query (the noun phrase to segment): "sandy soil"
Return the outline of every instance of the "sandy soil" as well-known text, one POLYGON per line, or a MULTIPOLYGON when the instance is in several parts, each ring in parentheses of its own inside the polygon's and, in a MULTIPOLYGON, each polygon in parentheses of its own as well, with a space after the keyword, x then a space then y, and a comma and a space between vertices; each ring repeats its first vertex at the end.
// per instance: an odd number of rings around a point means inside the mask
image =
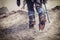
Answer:
POLYGON ((47 20, 46 25, 46 26, 44 30, 42 31, 44 32, 40 32, 38 29, 38 18, 37 20, 38 17, 36 13, 36 21, 37 21, 34 29, 29 29, 28 24, 28 17, 27 12, 19 11, 16 12, 16 13, 1 19, 0 20, 0 28, 1 26, 0 31, 0 40, 60 40, 60 10, 54 10, 56 11, 51 10, 47 11, 49 12, 50 19, 50 23, 49 24, 47 20), (26 14, 25 15, 25 13, 26 13, 26 14))

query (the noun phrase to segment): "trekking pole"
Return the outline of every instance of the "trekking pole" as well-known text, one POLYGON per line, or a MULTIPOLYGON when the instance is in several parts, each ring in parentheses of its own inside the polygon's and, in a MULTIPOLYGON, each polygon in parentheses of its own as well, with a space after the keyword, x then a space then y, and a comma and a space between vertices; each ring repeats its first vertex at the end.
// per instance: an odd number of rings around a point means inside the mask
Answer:
POLYGON ((49 16, 47 10, 46 4, 44 4, 47 16, 48 21, 50 24, 49 16))

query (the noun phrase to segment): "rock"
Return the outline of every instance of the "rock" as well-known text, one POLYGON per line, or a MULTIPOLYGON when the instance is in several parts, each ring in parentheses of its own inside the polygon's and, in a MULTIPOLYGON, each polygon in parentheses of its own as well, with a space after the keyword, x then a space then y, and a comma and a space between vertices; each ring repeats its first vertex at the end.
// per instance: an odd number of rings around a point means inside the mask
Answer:
POLYGON ((5 14, 9 11, 8 10, 7 7, 3 7, 1 8, 0 9, 0 15, 5 14))
POLYGON ((52 10, 60 10, 60 6, 55 6, 57 7, 52 8, 52 10))

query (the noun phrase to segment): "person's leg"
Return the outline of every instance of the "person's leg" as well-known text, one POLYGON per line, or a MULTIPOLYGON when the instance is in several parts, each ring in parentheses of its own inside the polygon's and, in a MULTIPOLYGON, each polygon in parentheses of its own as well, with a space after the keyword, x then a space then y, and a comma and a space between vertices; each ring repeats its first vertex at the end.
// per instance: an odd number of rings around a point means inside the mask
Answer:
POLYGON ((39 19, 39 30, 43 30, 45 26, 45 17, 44 10, 42 8, 42 0, 35 0, 35 6, 38 13, 39 19))
POLYGON ((29 28, 34 28, 35 20, 35 16, 34 7, 34 3, 30 0, 27 4, 28 8, 28 12, 29 20, 29 28))
POLYGON ((28 12, 29 18, 29 28, 34 28, 35 20, 35 16, 34 11, 30 11, 28 12))
POLYGON ((45 15, 46 14, 41 14, 43 13, 39 14, 39 30, 43 30, 45 26, 45 20, 46 22, 45 15))
POLYGON ((38 11, 39 21, 39 30, 43 30, 45 26, 45 22, 46 20, 43 8, 41 7, 36 7, 37 13, 38 11))

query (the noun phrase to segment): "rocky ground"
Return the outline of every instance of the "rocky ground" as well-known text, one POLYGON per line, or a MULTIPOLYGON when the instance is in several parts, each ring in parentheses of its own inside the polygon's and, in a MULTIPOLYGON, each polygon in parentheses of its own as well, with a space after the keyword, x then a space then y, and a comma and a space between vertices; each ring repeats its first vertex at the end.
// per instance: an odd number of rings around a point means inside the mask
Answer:
POLYGON ((56 9, 58 8, 53 8, 52 10, 48 10, 48 11, 50 18, 50 24, 47 20, 46 25, 46 26, 44 30, 42 31, 44 32, 40 32, 38 29, 38 17, 36 13, 36 21, 37 21, 34 29, 29 29, 28 24, 28 18, 27 14, 28 16, 27 12, 21 11, 21 10, 9 12, 9 14, 8 15, 4 15, 0 16, 0 40, 60 40, 60 10, 56 9))

